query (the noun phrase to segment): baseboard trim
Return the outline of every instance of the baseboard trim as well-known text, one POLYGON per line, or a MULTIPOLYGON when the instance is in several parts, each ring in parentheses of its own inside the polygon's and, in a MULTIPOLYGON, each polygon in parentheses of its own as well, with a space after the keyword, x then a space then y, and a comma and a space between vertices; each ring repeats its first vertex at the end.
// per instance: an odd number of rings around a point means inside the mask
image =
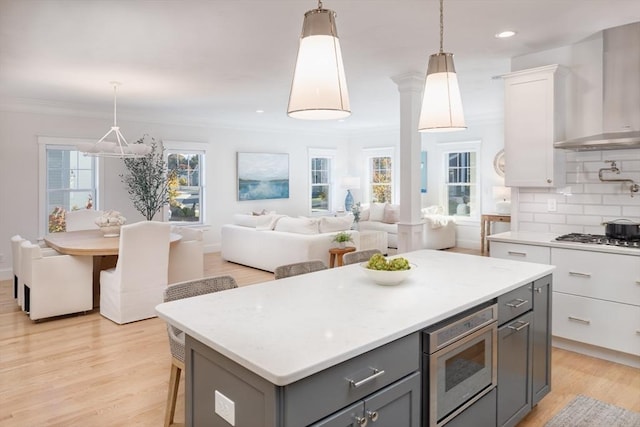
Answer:
POLYGON ((640 368, 640 356, 637 356, 587 344, 554 336, 552 339, 552 346, 571 351, 602 359, 636 368, 640 368))

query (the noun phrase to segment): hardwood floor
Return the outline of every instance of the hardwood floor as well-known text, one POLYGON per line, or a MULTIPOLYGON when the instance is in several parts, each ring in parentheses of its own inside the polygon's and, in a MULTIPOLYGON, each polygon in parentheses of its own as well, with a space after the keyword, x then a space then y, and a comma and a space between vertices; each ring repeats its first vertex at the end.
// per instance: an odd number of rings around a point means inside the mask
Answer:
MULTIPOLYGON (((156 318, 124 325, 117 325, 104 318, 96 311, 87 314, 62 317, 35 323, 20 311, 12 295, 12 281, 2 281, 0 285, 0 426, 162 426, 170 370, 170 357, 164 321, 156 318)), ((553 361, 552 391, 522 423, 520 427, 541 426, 577 394, 584 394, 640 413, 640 370, 554 348, 553 361)), ((231 274, 242 286, 273 279, 273 274, 225 262, 217 253, 205 255, 205 270, 208 275, 231 274)), ((176 421, 184 420, 183 380, 176 412, 176 421)))

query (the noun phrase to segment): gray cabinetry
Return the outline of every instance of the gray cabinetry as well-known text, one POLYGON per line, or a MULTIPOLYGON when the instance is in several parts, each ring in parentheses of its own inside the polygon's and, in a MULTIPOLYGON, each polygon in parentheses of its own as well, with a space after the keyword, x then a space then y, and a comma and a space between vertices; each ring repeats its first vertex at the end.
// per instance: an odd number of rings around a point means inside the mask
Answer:
POLYGON ((514 426, 550 391, 551 365, 551 304, 552 276, 548 275, 529 284, 516 289, 498 298, 499 327, 498 334, 498 375, 497 398, 497 427, 514 426))
POLYGON ((498 332, 498 407, 497 416, 498 426, 515 426, 531 409, 532 405, 531 392, 532 394, 531 379, 532 312, 528 313, 510 321, 499 327, 498 332))
POLYGON ((537 405, 540 400, 549 393, 551 385, 551 335, 552 291, 551 276, 547 276, 533 282, 533 322, 532 369, 532 385, 533 389, 532 398, 532 406, 537 405))
POLYGON ((197 426, 228 427, 231 423, 225 420, 225 413, 232 413, 236 426, 267 427, 297 427, 315 424, 319 426, 362 426, 368 420, 379 426, 418 427, 420 422, 420 376, 419 365, 420 357, 419 334, 414 333, 286 386, 276 386, 189 336, 186 340, 186 370, 187 426, 197 426), (233 409, 221 407, 220 394, 232 402, 233 409))
POLYGON ((417 372, 397 382, 353 405, 332 415, 313 425, 313 427, 361 427, 369 424, 376 427, 419 427, 420 423, 420 373, 417 372))

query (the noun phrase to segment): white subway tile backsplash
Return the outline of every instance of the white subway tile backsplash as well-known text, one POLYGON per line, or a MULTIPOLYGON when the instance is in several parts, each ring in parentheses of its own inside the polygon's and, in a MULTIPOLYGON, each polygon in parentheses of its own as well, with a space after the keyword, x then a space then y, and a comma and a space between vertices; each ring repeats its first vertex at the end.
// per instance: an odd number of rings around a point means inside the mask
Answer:
POLYGON ((548 225, 544 223, 530 222, 522 222, 518 225, 520 225, 519 229, 520 231, 543 232, 550 232, 549 227, 548 225))
POLYGON ((630 198, 629 183, 611 182, 600 182, 598 175, 599 169, 611 167, 604 160, 615 160, 621 173, 604 172, 604 177, 612 179, 631 179, 640 184, 640 149, 628 149, 630 150, 571 152, 566 153, 567 186, 558 189, 536 188, 518 188, 519 204, 512 207, 517 213, 518 224, 517 229, 527 231, 550 232, 560 234, 575 232, 595 234, 604 234, 603 221, 624 218, 640 222, 640 193, 630 198), (556 198, 557 212, 549 212, 547 200, 556 198))
POLYGON ((538 222, 550 224, 566 224, 566 216, 561 214, 544 213, 535 213, 534 218, 535 222, 538 222))
POLYGON ((608 215, 621 215, 622 210, 620 206, 612 205, 608 206, 598 205, 584 205, 584 215, 599 215, 603 216, 608 215))
POLYGON ((544 203, 521 203, 519 204, 521 213, 522 212, 537 212, 541 213, 543 212, 547 212, 547 206, 546 202, 544 203))
POLYGON ((566 198, 567 203, 576 204, 602 204, 602 195, 596 194, 572 194, 566 198))
POLYGON ((640 206, 640 193, 636 193, 632 198, 630 191, 625 194, 621 195, 607 195, 603 196, 603 204, 606 205, 637 206, 640 206))
POLYGON ((640 220, 640 205, 636 206, 623 206, 622 209, 622 216, 626 218, 631 217, 636 217, 640 220))
POLYGON ((581 216, 573 215, 567 217, 566 223, 569 224, 577 225, 594 226, 602 223, 602 216, 581 216))

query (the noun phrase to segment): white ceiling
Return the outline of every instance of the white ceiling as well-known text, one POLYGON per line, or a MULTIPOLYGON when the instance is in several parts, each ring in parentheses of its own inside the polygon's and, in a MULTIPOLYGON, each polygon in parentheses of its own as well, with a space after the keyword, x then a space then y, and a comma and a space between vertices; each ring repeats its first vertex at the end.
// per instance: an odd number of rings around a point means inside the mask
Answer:
MULTIPOLYGON (((27 0, 0 0, 0 105, 36 105, 105 116, 111 115, 113 90, 109 82, 115 80, 123 82, 118 91, 118 117, 230 126, 269 127, 318 130, 359 129, 397 126, 399 122, 399 95, 391 77, 410 72, 425 73, 428 55, 437 52, 439 40, 439 0, 323 0, 324 7, 336 11, 353 115, 343 122, 308 122, 287 118, 286 111, 291 79, 304 12, 318 6, 316 0, 27 0)), ((574 43, 607 28, 640 21, 640 0, 446 0, 444 6, 445 28, 444 50, 454 54, 467 116, 482 116, 500 112, 500 105, 485 102, 502 84, 490 77, 509 71, 509 58, 574 43), (519 33, 511 39, 496 39, 494 33, 509 28, 519 33)))

